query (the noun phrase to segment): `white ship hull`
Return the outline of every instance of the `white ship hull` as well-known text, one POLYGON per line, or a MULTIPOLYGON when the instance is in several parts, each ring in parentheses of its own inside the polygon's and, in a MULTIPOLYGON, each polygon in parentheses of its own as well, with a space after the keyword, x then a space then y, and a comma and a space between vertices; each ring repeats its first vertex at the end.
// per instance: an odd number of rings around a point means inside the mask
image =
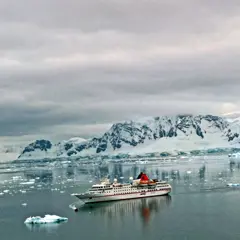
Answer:
POLYGON ((74 196, 78 198, 86 204, 89 203, 93 203, 104 202, 115 201, 131 199, 147 198, 148 197, 161 196, 169 194, 171 191, 171 189, 161 189, 163 190, 147 191, 149 190, 137 192, 124 194, 113 194, 115 195, 108 194, 110 195, 102 194, 73 194, 74 196))

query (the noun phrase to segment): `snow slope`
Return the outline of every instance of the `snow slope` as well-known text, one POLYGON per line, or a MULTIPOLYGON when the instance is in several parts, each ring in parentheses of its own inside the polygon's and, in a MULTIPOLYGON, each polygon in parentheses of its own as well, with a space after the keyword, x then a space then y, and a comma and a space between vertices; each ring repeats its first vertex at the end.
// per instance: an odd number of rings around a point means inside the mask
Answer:
POLYGON ((240 130, 240 118, 230 118, 208 115, 178 115, 172 116, 151 117, 140 119, 136 121, 129 121, 113 124, 112 127, 99 138, 94 138, 87 140, 79 138, 73 138, 69 140, 54 144, 47 140, 37 140, 25 148, 18 159, 34 159, 45 158, 70 157, 96 155, 108 155, 125 153, 134 154, 138 154, 169 151, 167 152, 198 150, 198 149, 221 148, 240 147, 240 140, 239 136, 240 130))

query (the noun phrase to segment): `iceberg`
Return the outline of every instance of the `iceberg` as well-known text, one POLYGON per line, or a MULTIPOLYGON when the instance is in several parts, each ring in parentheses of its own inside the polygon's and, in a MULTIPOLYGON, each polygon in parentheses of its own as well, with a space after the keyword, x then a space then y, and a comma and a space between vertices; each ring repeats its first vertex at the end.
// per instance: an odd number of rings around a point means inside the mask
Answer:
POLYGON ((230 187, 240 187, 240 183, 228 183, 227 186, 230 187))
POLYGON ((40 224, 57 223, 64 222, 68 221, 68 218, 62 217, 55 215, 45 215, 45 217, 43 217, 43 218, 39 216, 31 217, 27 218, 24 223, 27 224, 40 224))

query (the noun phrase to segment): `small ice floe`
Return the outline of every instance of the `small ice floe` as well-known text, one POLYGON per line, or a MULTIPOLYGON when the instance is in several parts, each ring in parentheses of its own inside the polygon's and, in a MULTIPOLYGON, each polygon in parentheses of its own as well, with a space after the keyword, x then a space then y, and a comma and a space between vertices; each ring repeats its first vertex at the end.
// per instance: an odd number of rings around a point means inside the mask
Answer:
POLYGON ((22 206, 25 206, 23 207, 27 206, 27 203, 22 203, 22 206))
POLYGON ((11 191, 7 189, 2 192, 4 193, 9 193, 11 191))
POLYGON ((65 193, 65 191, 60 191, 61 194, 65 193))
POLYGON ((43 217, 38 216, 34 217, 30 217, 26 219, 24 223, 27 224, 40 224, 57 223, 64 222, 68 221, 68 218, 62 217, 55 215, 45 215, 45 217, 41 218, 43 217))
POLYGON ((19 184, 24 185, 31 185, 35 183, 35 181, 29 181, 27 182, 22 182, 19 184))
POLYGON ((15 181, 18 180, 22 178, 21 176, 14 176, 11 178, 15 181))
POLYGON ((0 196, 3 196, 5 194, 2 192, 0 192, 0 196))
POLYGON ((230 187, 240 187, 240 184, 238 183, 228 183, 227 186, 230 187))
POLYGON ((26 190, 18 190, 22 193, 25 194, 26 192, 26 190))
POLYGON ((190 174, 192 173, 192 172, 190 170, 185 173, 190 174))

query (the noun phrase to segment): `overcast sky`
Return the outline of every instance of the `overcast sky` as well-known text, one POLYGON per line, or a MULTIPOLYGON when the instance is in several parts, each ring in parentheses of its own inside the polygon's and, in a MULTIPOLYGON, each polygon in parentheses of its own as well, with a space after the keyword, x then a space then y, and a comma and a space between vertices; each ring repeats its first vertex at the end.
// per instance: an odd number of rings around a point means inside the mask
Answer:
POLYGON ((113 122, 144 116, 184 113, 205 113, 220 114, 224 112, 239 110, 240 95, 240 0, 219 1, 215 0, 60 0, 0 0, 0 141, 31 141, 38 137, 59 140, 72 136, 89 137, 100 134, 109 128, 113 122))

